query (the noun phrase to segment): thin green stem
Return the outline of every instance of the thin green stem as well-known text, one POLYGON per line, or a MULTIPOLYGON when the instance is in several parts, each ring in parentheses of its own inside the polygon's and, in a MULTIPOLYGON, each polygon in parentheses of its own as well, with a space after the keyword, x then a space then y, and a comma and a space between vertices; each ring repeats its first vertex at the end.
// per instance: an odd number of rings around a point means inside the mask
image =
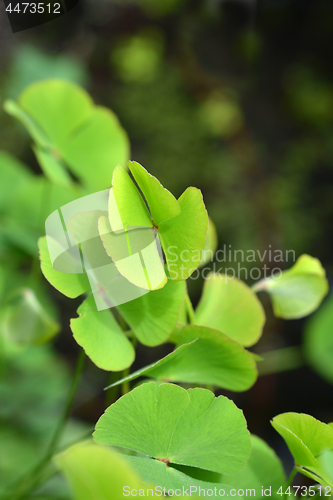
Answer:
POLYGON ((186 292, 185 301, 185 303, 189 320, 190 324, 196 323, 195 322, 195 315, 192 303, 188 294, 188 292, 186 292))
POLYGON ((83 369, 85 358, 85 352, 82 348, 79 353, 75 370, 72 382, 67 398, 63 413, 47 451, 45 455, 45 461, 48 461, 53 455, 66 424, 71 411, 72 406, 74 399, 79 383, 83 369))
MULTIPOLYGON (((118 399, 119 393, 119 386, 114 386, 116 387, 112 387, 106 392, 105 399, 105 406, 108 407, 112 404, 118 399)), ((108 382, 108 386, 109 386, 117 382, 122 376, 122 372, 111 372, 109 376, 108 382)))
MULTIPOLYGON (((289 476, 288 481, 286 485, 285 492, 291 486, 294 478, 297 472, 297 468, 296 465, 295 465, 289 476)), ((284 497, 284 499, 287 499, 287 494, 285 494, 284 497)), ((289 499, 289 496, 288 497, 289 499)))
POLYGON ((63 411, 53 436, 47 449, 38 463, 27 473, 22 477, 18 479, 10 489, 9 494, 0 500, 20 500, 27 496, 28 493, 32 491, 39 482, 44 469, 49 462, 55 452, 58 445, 58 442, 62 434, 68 419, 83 369, 85 357, 85 352, 81 349, 78 358, 72 382, 66 400, 63 411))
MULTIPOLYGON (((124 381, 121 385, 122 396, 130 392, 130 386, 129 381, 124 381)), ((123 378, 127 377, 130 373, 130 368, 126 368, 128 369, 123 370, 122 377, 123 378)))

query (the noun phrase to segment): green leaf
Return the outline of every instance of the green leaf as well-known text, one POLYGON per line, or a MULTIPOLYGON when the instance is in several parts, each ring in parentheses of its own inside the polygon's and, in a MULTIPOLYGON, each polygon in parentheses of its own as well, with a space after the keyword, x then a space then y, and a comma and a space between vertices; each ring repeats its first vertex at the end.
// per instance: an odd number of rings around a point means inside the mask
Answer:
POLYGON ((51 148, 52 145, 50 140, 47 135, 33 118, 18 105, 15 101, 11 100, 6 100, 3 106, 5 111, 10 115, 14 117, 23 124, 31 136, 38 145, 43 148, 51 148))
POLYGON ((84 125, 73 132, 66 140, 61 148, 61 152, 65 161, 69 167, 88 189, 91 192, 109 188, 111 183, 112 173, 118 163, 126 164, 129 154, 129 141, 126 133, 115 114, 110 110, 100 106, 96 106, 90 118, 84 125))
POLYGON ((187 391, 178 386, 171 384, 158 385, 151 381, 131 391, 109 407, 97 423, 94 438, 97 443, 122 447, 137 451, 162 461, 192 466, 227 474, 234 474, 244 466, 249 456, 251 447, 250 438, 242 412, 228 399, 222 396, 217 398, 208 390, 196 388, 187 391))
POLYGON ((158 231, 166 258, 171 279, 176 280, 186 280, 200 264, 202 257, 202 251, 205 245, 208 223, 208 215, 202 197, 201 191, 193 187, 188 187, 178 200, 181 210, 179 215, 171 219, 160 223, 158 231))
POLYGON ((135 335, 142 344, 150 346, 156 346, 166 341, 176 326, 178 319, 181 307, 185 298, 185 282, 174 282, 169 279, 164 287, 158 290, 152 291, 132 301, 116 306, 122 316, 131 328, 135 335))
POLYGON ((283 272, 280 276, 268 278, 257 284, 253 289, 257 291, 262 290, 266 290, 269 294, 272 301, 274 313, 277 317, 281 317, 285 319, 294 319, 303 317, 308 315, 318 308, 328 291, 328 283, 325 277, 325 271, 318 260, 305 254, 299 258, 291 269, 283 272))
POLYGON ((98 224, 99 233, 107 254, 111 257, 121 275, 136 286, 142 288, 149 290, 153 290, 161 288, 165 286, 167 279, 164 268, 163 260, 160 254, 158 243, 155 238, 155 231, 151 228, 139 228, 119 233, 112 232, 108 217, 100 217, 98 224))
POLYGON ((126 336, 114 318, 110 309, 99 311, 97 310, 93 296, 91 295, 84 301, 78 309, 79 318, 71 319, 70 326, 76 341, 85 351, 95 365, 104 370, 117 371, 123 370, 128 367, 133 363, 135 356, 135 352, 132 344, 126 336))
POLYGON ((200 263, 200 267, 209 262, 212 262, 218 245, 218 238, 216 228, 213 222, 209 216, 208 218, 208 227, 205 245, 202 254, 202 259, 200 263))
POLYGON ((42 167, 52 181, 64 183, 66 174, 59 161, 53 161, 52 156, 59 160, 63 160, 90 192, 104 189, 110 186, 112 172, 118 162, 126 162, 129 154, 129 144, 128 139, 117 118, 111 111, 103 107, 95 106, 89 95, 77 85, 66 80, 56 79, 50 79, 32 84, 21 94, 18 100, 18 104, 13 101, 6 101, 4 106, 7 112, 14 116, 24 124, 39 148, 38 158, 41 162, 42 167))
MULTIPOLYGON (((73 236, 74 243, 80 246, 84 259, 84 263, 85 269, 92 269, 107 265, 111 260, 106 253, 99 236, 98 227, 98 221, 101 216, 105 216, 106 211, 100 210, 91 210, 81 211, 81 202, 78 208, 76 206, 76 213, 66 221, 66 227, 69 234, 73 236)), ((84 204, 85 196, 82 200, 82 204, 84 204)), ((70 241, 73 240, 69 237, 70 241)))
MULTIPOLYGON (((130 228, 141 227, 154 228, 158 234, 166 257, 170 278, 177 281, 187 279, 200 264, 202 257, 202 251, 205 245, 208 222, 208 217, 202 197, 201 192, 195 188, 188 188, 177 201, 170 192, 163 187, 156 178, 152 176, 140 165, 135 162, 130 162, 129 167, 138 185, 146 199, 148 207, 126 170, 120 166, 115 169, 112 182, 113 188, 110 192, 109 205, 109 221, 113 232, 122 232, 130 228)), ((138 278, 135 274, 135 269, 125 268, 126 277, 134 283, 139 283, 138 278)), ((152 267, 157 267, 160 259, 156 255, 152 260, 152 267)))
POLYGON ((161 223, 180 214, 180 207, 175 197, 166 189, 162 186, 160 182, 138 163, 130 161, 128 165, 131 172, 134 178, 145 198, 148 204, 150 212, 154 225, 157 226, 161 223))
POLYGON ((5 308, 2 319, 2 332, 9 341, 19 344, 29 345, 30 344, 39 344, 44 343, 52 339, 60 330, 60 326, 46 311, 41 304, 32 290, 28 288, 18 291, 15 297, 5 308))
POLYGON ((305 467, 315 471, 319 467, 318 459, 320 454, 327 449, 333 450, 333 429, 328 425, 323 423, 311 416, 306 414, 290 413, 285 413, 274 417, 271 423, 274 428, 283 438, 286 442, 290 451, 294 458, 295 462, 298 467, 305 467))
POLYGON ((246 346, 250 346, 256 343, 260 339, 265 321, 265 314, 262 305, 251 289, 244 282, 226 275, 216 274, 210 273, 204 283, 203 294, 195 312, 195 324, 206 326, 220 330, 228 336, 246 346))
POLYGON ((320 459, 321 464, 322 468, 323 469, 325 474, 325 478, 327 481, 328 485, 330 485, 332 489, 333 487, 333 451, 327 450, 325 450, 321 456, 320 459))
POLYGON ((61 185, 66 186, 71 186, 73 183, 70 176, 62 163, 56 156, 56 154, 51 152, 47 150, 43 150, 37 147, 38 146, 33 146, 33 150, 38 161, 45 175, 52 183, 61 185))
POLYGON ((64 251, 66 260, 63 264, 68 269, 68 273, 56 271, 51 262, 48 246, 48 242, 52 247, 58 247, 59 245, 56 241, 51 238, 42 237, 38 241, 41 264, 41 269, 46 279, 50 282, 52 286, 65 295, 70 298, 74 298, 87 292, 91 289, 87 275, 81 271, 76 273, 72 271, 80 271, 80 265, 71 254, 65 252, 66 248, 60 248, 59 252, 64 251))
POLYGON ((266 498, 262 494, 262 487, 264 490, 271 489, 271 493, 268 496, 276 499, 281 498, 277 493, 278 489, 286 484, 286 479, 281 461, 270 447, 261 439, 255 435, 251 435, 252 448, 250 457, 247 463, 243 469, 235 475, 231 476, 221 476, 220 481, 234 488, 248 490, 255 490, 255 495, 251 494, 257 498, 266 498))
POLYGON ((122 500, 124 497, 124 487, 128 486, 129 490, 140 489, 144 492, 146 487, 142 484, 139 477, 132 469, 121 455, 108 448, 104 447, 88 442, 84 442, 73 446, 55 457, 55 462, 70 484, 75 500, 122 500))
MULTIPOLYGON (((62 213, 66 214, 66 226, 68 231, 64 233, 62 223, 56 210, 46 221, 49 234, 53 234, 54 238, 48 236, 49 249, 53 270, 69 274, 85 272, 95 299, 98 310, 109 308, 132 300, 144 295, 147 291, 132 284, 119 273, 115 265, 103 246, 98 230, 98 220, 104 217, 107 212, 102 210, 85 210, 86 205, 98 206, 102 208, 107 201, 107 190, 89 196, 88 202, 84 197, 68 207, 62 207, 62 213), (72 212, 76 215, 71 216, 72 212)), ((65 284, 68 284, 68 280, 65 276, 65 284)))
POLYGON ((116 232, 120 230, 123 231, 128 228, 139 227, 153 227, 153 223, 147 207, 142 197, 125 168, 118 164, 113 173, 112 182, 113 189, 110 191, 109 204, 109 219, 112 230, 116 232), (114 226, 114 217, 117 217, 117 223, 118 221, 118 211, 119 213, 122 225, 120 228, 114 226), (116 203, 116 206, 113 201, 113 195, 116 203), (113 213, 117 210, 116 214, 113 213))
POLYGON ((19 187, 11 192, 11 201, 8 207, 8 211, 5 222, 2 228, 5 233, 7 238, 15 245, 34 256, 37 256, 38 249, 37 244, 37 239, 45 233, 45 221, 50 214, 61 206, 70 202, 77 197, 81 193, 76 189, 57 185, 53 185, 43 176, 32 175, 22 183, 18 183, 19 187))
POLYGON ((233 391, 243 391, 249 389, 254 383, 257 377, 256 366, 252 355, 237 342, 218 331, 193 325, 188 325, 182 329, 180 336, 180 346, 167 356, 158 361, 135 372, 111 385, 110 387, 118 385, 126 381, 133 380, 141 376, 158 379, 170 382, 178 382, 207 385, 213 385, 233 391))
POLYGON ((92 99, 85 91, 75 84, 66 80, 56 79, 50 79, 34 83, 25 89, 20 95, 18 101, 19 106, 33 119, 44 132, 55 147, 60 147, 70 134, 92 116, 94 105, 92 99))
POLYGON ((328 381, 333 384, 333 338, 332 334, 333 324, 333 295, 331 295, 315 315, 307 322, 304 333, 303 347, 306 359, 313 369, 328 381))
MULTIPOLYGON (((175 328, 172 333, 168 340, 168 341, 172 343, 177 344, 179 343, 180 335, 184 326, 188 325, 187 314, 186 297, 185 299, 180 310, 179 315, 178 321, 175 328)), ((187 291, 187 287, 186 290, 185 295, 187 291)))

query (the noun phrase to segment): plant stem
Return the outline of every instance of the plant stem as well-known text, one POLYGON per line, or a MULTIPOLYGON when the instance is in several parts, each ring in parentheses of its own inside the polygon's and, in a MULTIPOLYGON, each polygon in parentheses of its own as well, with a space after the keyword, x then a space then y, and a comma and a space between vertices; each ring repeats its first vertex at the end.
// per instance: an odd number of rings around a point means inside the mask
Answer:
POLYGON ((85 352, 82 348, 79 353, 75 370, 72 382, 67 398, 63 413, 59 422, 52 440, 45 455, 45 460, 47 461, 51 458, 54 453, 58 443, 58 441, 64 429, 71 411, 71 409, 74 399, 79 383, 83 369, 85 358, 85 352))
POLYGON ((262 376, 298 368, 304 365, 304 361, 301 350, 300 346, 291 346, 293 347, 288 347, 265 352, 259 355, 263 357, 263 361, 258 363, 259 376, 262 376))
MULTIPOLYGON (((120 386, 116 386, 111 388, 106 392, 105 401, 105 406, 108 407, 112 404, 118 399, 119 387, 120 386)), ((121 377, 122 376, 122 372, 111 372, 108 381, 108 386, 113 384, 118 381, 121 377)))
POLYGON ((193 324, 195 321, 195 315, 192 303, 188 294, 188 292, 186 292, 185 301, 187 311, 190 324, 193 324))
MULTIPOLYGON (((286 485, 286 487, 285 491, 291 486, 294 478, 297 472, 297 469, 296 464, 290 474, 288 481, 286 485)), ((287 498, 287 494, 285 494, 284 496, 285 500, 287 498)), ((288 497, 289 499, 289 496, 288 497)))
MULTIPOLYGON (((130 386, 129 381, 124 381, 121 385, 122 395, 124 395, 130 392, 130 386)), ((128 369, 123 370, 122 377, 123 378, 127 377, 130 373, 130 368, 126 368, 128 369)))
POLYGON ((82 372, 85 358, 85 352, 81 348, 78 358, 72 382, 66 400, 63 411, 53 436, 48 446, 46 451, 39 462, 27 473, 14 483, 19 485, 16 491, 13 492, 13 486, 7 495, 0 500, 20 500, 27 496, 40 481, 40 477, 45 467, 49 462, 57 448, 58 442, 64 429, 68 419, 82 372))

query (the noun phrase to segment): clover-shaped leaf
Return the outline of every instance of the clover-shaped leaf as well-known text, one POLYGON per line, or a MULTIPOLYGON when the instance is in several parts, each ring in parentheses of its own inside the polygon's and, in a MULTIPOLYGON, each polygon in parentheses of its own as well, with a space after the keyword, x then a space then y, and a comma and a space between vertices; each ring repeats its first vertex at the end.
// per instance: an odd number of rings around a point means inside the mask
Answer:
POLYGON ((215 398, 213 393, 205 389, 198 388, 186 390, 173 384, 158 384, 151 382, 139 386, 110 406, 96 424, 94 439, 97 443, 121 447, 137 451, 147 455, 147 460, 159 460, 166 469, 168 463, 180 464, 228 474, 235 474, 244 466, 249 456, 251 448, 250 438, 243 413, 228 399, 222 396, 215 398))
POLYGON ((126 336, 116 321, 110 309, 99 311, 97 309, 92 294, 81 305, 78 309, 79 318, 71 319, 70 324, 74 337, 77 343, 82 346, 86 353, 97 366, 105 370, 116 371, 123 370, 128 367, 133 363, 135 356, 135 352, 132 344, 126 336))
POLYGON ((268 292, 271 298, 275 316, 287 319, 294 319, 303 317, 311 313, 318 308, 328 291, 328 283, 325 277, 325 272, 319 260, 305 254, 299 258, 291 269, 283 272, 278 276, 273 276, 261 281, 252 288, 256 291, 264 290, 268 292))
POLYGON ((333 428, 309 415, 305 414, 291 413, 278 414, 271 422, 276 431, 282 436, 294 458, 297 467, 299 471, 315 479, 323 484, 326 484, 325 477, 326 474, 321 462, 321 456, 325 450, 333 450, 333 428))
POLYGON ((252 290, 243 282, 235 278, 225 275, 210 273, 204 283, 203 294, 195 312, 195 324, 206 326, 220 330, 228 336, 246 346, 250 346, 257 342, 260 338, 265 321, 265 314, 262 305, 252 290))
MULTIPOLYGON (((114 194, 120 215, 122 223, 125 228, 135 226, 152 227, 157 227, 161 223, 180 214, 180 207, 175 197, 166 189, 161 184, 157 179, 146 171, 138 162, 128 162, 129 169, 141 191, 145 199, 143 199, 126 170, 119 165, 115 170, 113 176, 112 183, 114 190, 114 194), (149 210, 148 210, 144 200, 146 200, 149 210)), ((110 224, 113 225, 112 214, 110 214, 110 224)))
MULTIPOLYGON (((111 234, 124 232, 129 239, 130 230, 137 228, 147 228, 151 233, 151 240, 154 241, 156 233, 159 239, 166 258, 169 274, 172 280, 184 280, 188 278, 201 262, 202 252, 205 245, 208 221, 207 213, 202 198, 201 192, 194 188, 188 188, 177 201, 170 192, 163 187, 156 178, 150 175, 142 166, 135 162, 129 162, 129 169, 141 192, 137 188, 126 170, 119 165, 114 171, 109 200, 109 218, 110 228, 105 220, 100 221, 100 232, 102 240, 108 254, 113 258, 115 253, 111 234)), ((165 284, 165 275, 157 242, 154 242, 149 248, 149 257, 144 258, 146 270, 150 262, 151 272, 147 271, 145 280, 142 276, 137 276, 135 270, 125 261, 126 267, 120 268, 120 262, 116 264, 122 274, 133 283, 140 287, 144 283, 145 287, 149 289, 159 288, 165 284), (156 285, 152 286, 153 277, 156 272, 159 277, 156 285)), ((132 257, 132 248, 129 242, 127 257, 132 257)))
POLYGON ((252 355, 237 342, 231 339, 219 331, 194 325, 188 325, 181 330, 179 346, 171 353, 160 360, 133 373, 115 383, 111 387, 120 384, 125 381, 133 380, 141 376, 158 379, 164 381, 215 385, 219 387, 234 391, 243 391, 249 389, 254 383, 257 377, 256 365, 252 355))
POLYGON ((4 106, 7 112, 22 122, 36 143, 34 150, 37 158, 46 176, 53 182, 65 185, 71 184, 71 179, 66 170, 65 163, 82 182, 90 192, 108 187, 112 170, 120 162, 125 162, 129 154, 129 145, 127 135, 120 125, 116 116, 109 110, 99 106, 95 106, 90 97, 85 91, 75 84, 66 80, 56 79, 50 79, 35 83, 26 88, 19 97, 18 102, 6 101, 4 106))

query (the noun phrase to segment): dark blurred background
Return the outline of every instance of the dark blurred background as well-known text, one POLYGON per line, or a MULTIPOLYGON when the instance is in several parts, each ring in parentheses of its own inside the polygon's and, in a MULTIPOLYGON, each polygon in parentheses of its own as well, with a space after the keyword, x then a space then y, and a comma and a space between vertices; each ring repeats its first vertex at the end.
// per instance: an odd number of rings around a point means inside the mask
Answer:
MULTIPOLYGON (((132 157, 143 165, 178 197, 189 184, 202 189, 208 211, 217 228, 220 248, 225 244, 242 250, 293 249, 297 259, 303 252, 319 258, 327 271, 330 283, 333 277, 332 240, 333 210, 333 2, 321 0, 81 0, 77 7, 59 19, 13 35, 2 4, 0 8, 0 98, 16 97, 25 86, 35 80, 51 77, 65 77, 77 82, 88 90, 96 102, 114 110, 129 135, 132 147, 132 157)), ((309 413, 326 422, 333 420, 332 387, 306 366, 288 372, 261 377, 252 389, 242 394, 227 393, 244 411, 251 431, 268 440, 280 454, 285 454, 287 467, 290 463, 283 444, 268 422, 278 412, 291 411, 309 413)), ((262 295, 268 318, 263 338, 256 348, 257 352, 301 344, 305 320, 287 322, 273 318, 270 302, 262 295)), ((85 386, 78 398, 75 416, 93 424, 104 410, 102 389, 108 377, 87 361, 85 386)), ((0 111, 0 148, 17 156, 36 172, 40 172, 27 136, 14 120, 0 111)), ((51 291, 61 310, 63 329, 54 346, 69 365, 78 351, 68 326, 80 301, 71 301, 51 291)), ((164 355, 164 348, 139 349, 135 369, 164 355)), ((194 303, 199 301, 202 280, 189 280, 189 290, 194 303)), ((289 268, 294 262, 281 263, 281 267, 289 268)))

